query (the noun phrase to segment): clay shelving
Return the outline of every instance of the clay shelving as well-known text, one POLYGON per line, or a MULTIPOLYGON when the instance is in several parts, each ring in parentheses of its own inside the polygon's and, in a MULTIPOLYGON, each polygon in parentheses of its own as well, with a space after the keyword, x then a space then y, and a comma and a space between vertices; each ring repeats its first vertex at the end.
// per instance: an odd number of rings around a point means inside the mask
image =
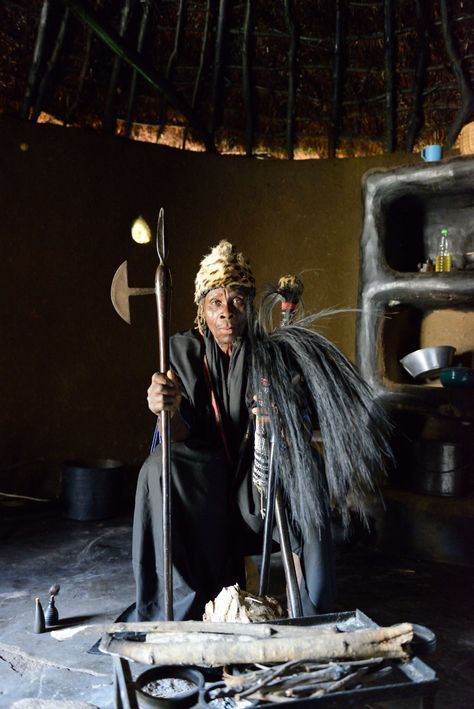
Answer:
MULTIPOLYGON (((460 317, 468 319, 470 332, 474 332, 474 270, 465 270, 464 253, 474 250, 474 158, 462 157, 438 162, 369 172, 363 181, 364 215, 361 243, 359 306, 360 311, 357 330, 357 363, 361 372, 384 403, 397 410, 403 409, 428 413, 437 411, 452 417, 474 417, 474 398, 472 390, 444 389, 432 380, 417 384, 404 371, 398 359, 419 347, 441 344, 457 344, 460 340, 460 317), (440 231, 447 227, 450 236, 454 270, 441 274, 418 272, 418 265, 436 257, 440 231)), ((457 362, 473 366, 474 336, 463 342, 457 362)))

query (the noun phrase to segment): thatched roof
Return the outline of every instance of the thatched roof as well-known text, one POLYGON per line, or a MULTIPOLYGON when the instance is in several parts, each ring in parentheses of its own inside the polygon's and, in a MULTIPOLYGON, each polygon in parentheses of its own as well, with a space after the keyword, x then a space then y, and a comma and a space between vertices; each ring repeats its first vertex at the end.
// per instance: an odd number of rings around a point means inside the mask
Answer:
POLYGON ((474 69, 474 2, 468 0, 259 0, 43 0, 1 0, 0 5, 0 112, 30 120, 49 120, 192 149, 202 149, 279 157, 318 157, 373 154, 401 149, 410 152, 427 143, 440 142, 451 147, 462 125, 474 119, 472 80, 474 69))

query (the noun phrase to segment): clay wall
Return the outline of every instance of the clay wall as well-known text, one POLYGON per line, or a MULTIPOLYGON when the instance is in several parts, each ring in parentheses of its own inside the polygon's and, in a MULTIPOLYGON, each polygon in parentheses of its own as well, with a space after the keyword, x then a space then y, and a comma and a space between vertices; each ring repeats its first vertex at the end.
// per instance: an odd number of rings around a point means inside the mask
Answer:
MULTIPOLYGON (((0 120, 2 273, 1 285, 2 341, 1 351, 2 390, 0 453, 0 490, 45 496, 57 494, 62 461, 80 458, 114 458, 138 465, 147 455, 155 422, 146 405, 146 389, 157 362, 156 312, 153 296, 132 299, 132 326, 118 318, 110 302, 110 283, 119 264, 128 260, 130 286, 152 286, 157 259, 154 245, 140 246, 131 241, 130 224, 140 213, 154 226, 160 206, 164 207, 173 278, 172 331, 188 328, 194 319, 193 281, 201 256, 223 236, 239 246, 249 257, 260 286, 288 273, 301 274, 305 284, 304 300, 307 312, 329 307, 357 307, 362 176, 369 168, 409 163, 419 158, 402 154, 361 159, 268 161, 180 152, 158 146, 105 137, 86 131, 0 120)), ((353 358, 356 314, 344 314, 326 323, 323 332, 353 358)))

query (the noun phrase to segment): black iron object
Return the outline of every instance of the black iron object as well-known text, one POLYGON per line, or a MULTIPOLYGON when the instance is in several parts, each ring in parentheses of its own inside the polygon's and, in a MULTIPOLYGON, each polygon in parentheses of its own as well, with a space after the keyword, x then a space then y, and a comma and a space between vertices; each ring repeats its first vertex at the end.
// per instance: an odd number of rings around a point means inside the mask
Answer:
MULTIPOLYGON (((166 620, 173 620, 173 602, 172 593, 173 583, 172 560, 171 531, 171 503, 170 480, 170 412, 164 411, 160 414, 161 422, 161 432, 163 512, 163 533, 164 583, 164 596, 165 616, 166 620)), ((156 243, 159 262, 155 277, 155 288, 157 305, 159 352, 159 362, 160 372, 166 374, 169 369, 169 334, 171 291, 171 276, 170 271, 166 263, 167 253, 164 230, 164 211, 162 207, 159 212, 156 243)))

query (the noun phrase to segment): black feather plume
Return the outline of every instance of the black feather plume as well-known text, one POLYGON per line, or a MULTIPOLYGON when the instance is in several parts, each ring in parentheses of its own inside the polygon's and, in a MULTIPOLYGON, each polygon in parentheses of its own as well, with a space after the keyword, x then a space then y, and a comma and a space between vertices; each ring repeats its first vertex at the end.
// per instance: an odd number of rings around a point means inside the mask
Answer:
POLYGON ((279 479, 294 521, 304 535, 312 527, 323 524, 329 503, 338 507, 346 524, 349 519, 349 506, 365 518, 364 504, 367 492, 375 490, 391 456, 388 440, 390 427, 384 410, 376 402, 371 388, 365 383, 352 363, 333 343, 312 328, 319 319, 339 311, 326 311, 301 319, 297 323, 271 330, 271 310, 278 298, 278 289, 272 289, 265 296, 251 331, 252 349, 251 381, 254 391, 258 392, 263 378, 269 381, 270 396, 269 429, 279 443, 275 449, 275 461, 279 479), (317 454, 310 442, 313 427, 320 429, 323 446, 323 458, 317 454))

